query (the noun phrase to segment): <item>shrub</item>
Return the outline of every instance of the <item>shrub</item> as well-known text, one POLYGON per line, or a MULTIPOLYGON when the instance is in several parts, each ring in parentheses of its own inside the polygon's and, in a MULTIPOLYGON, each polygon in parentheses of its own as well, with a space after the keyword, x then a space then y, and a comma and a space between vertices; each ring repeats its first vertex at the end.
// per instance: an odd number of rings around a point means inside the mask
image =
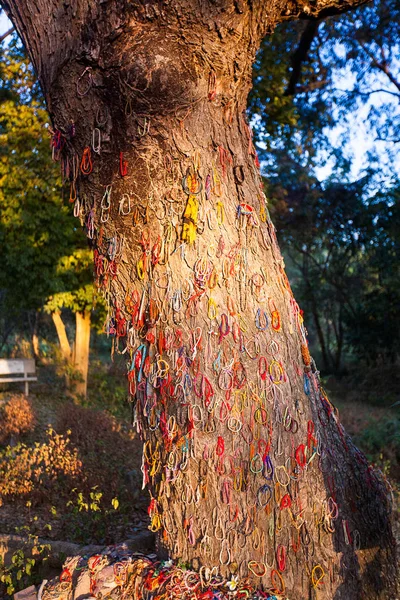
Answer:
MULTIPOLYGON (((88 474, 87 485, 96 486, 104 492, 104 500, 109 503, 114 496, 119 496, 127 491, 128 478, 126 474, 138 471, 137 491, 141 488, 140 470, 141 458, 141 443, 134 435, 132 431, 126 431, 115 418, 103 411, 90 409, 70 403, 62 407, 58 417, 57 428, 60 432, 67 432, 74 446, 78 449, 82 462, 84 472, 88 474)), ((82 490, 88 492, 88 488, 82 490)))
POLYGON ((379 464, 379 465, 386 464, 386 470, 390 471, 392 477, 399 478, 400 474, 399 464, 400 458, 400 417, 397 415, 392 415, 370 423, 354 438, 355 443, 365 452, 369 460, 379 464))
POLYGON ((115 497, 108 505, 104 500, 104 494, 95 486, 87 493, 83 493, 74 488, 71 492, 72 499, 67 502, 65 513, 63 516, 63 530, 64 537, 70 541, 82 544, 93 543, 115 543, 118 538, 118 533, 124 520, 124 516, 119 511, 119 501, 115 497))
POLYGON ((129 420, 129 406, 126 400, 127 396, 126 371, 126 366, 124 362, 122 366, 115 361, 111 366, 107 368, 99 361, 91 361, 89 376, 88 393, 88 397, 85 403, 80 402, 81 406, 105 410, 110 414, 122 420, 129 420))
POLYGON ((14 395, 1 407, 0 414, 0 443, 6 443, 12 435, 19 435, 32 430, 35 424, 35 420, 31 402, 22 395, 14 395))
POLYGON ((23 496, 30 495, 36 498, 45 498, 49 500, 53 497, 58 497, 71 489, 71 480, 75 480, 81 473, 82 464, 78 457, 77 449, 70 448, 70 441, 67 437, 58 434, 49 428, 46 433, 48 439, 43 443, 36 443, 33 447, 19 442, 14 448, 9 446, 0 453, 0 495, 5 497, 10 496, 23 496))
POLYGON ((24 537, 21 541, 21 547, 15 550, 12 555, 8 565, 4 564, 4 560, 0 555, 0 598, 11 598, 16 591, 21 590, 31 585, 39 584, 43 578, 41 575, 41 568, 48 559, 51 549, 51 545, 41 543, 36 535, 31 533, 29 526, 15 529, 17 534, 23 533, 24 537))

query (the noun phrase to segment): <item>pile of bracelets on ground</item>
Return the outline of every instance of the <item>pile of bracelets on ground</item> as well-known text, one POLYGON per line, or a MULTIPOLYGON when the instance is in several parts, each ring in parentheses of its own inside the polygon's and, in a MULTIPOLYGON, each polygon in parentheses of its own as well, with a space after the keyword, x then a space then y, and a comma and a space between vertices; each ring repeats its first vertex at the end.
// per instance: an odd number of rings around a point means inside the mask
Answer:
POLYGON ((130 553, 124 544, 108 547, 101 553, 93 556, 77 556, 68 558, 65 562, 63 570, 60 576, 49 581, 44 580, 38 591, 37 600, 72 600, 72 598, 128 600, 217 600, 245 599, 262 600, 287 600, 285 596, 277 596, 268 592, 255 590, 247 581, 241 581, 233 575, 229 580, 225 580, 212 570, 203 568, 196 572, 181 564, 174 564, 172 560, 158 561, 155 554, 130 553))

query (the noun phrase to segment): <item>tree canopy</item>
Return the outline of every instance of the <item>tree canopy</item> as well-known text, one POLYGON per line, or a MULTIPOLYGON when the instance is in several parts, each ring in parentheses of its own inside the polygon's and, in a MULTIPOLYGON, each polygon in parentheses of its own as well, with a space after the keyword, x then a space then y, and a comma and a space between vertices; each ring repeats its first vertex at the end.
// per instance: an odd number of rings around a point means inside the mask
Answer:
MULTIPOLYGON (((48 116, 36 76, 16 35, 3 42, 0 58, 0 100, 1 106, 0 129, 0 243, 2 250, 2 266, 0 272, 0 286, 4 318, 3 330, 7 331, 9 323, 14 319, 19 320, 28 311, 40 310, 45 306, 48 311, 70 308, 74 312, 93 306, 92 255, 80 228, 73 217, 72 208, 64 197, 59 167, 51 160, 51 135, 48 116)), ((20 326, 26 326, 23 319, 20 326)))
POLYGON ((400 51, 400 38, 397 24, 400 10, 398 2, 376 2, 341 16, 318 21, 288 23, 280 26, 271 38, 265 39, 254 67, 254 83, 249 108, 254 121, 266 187, 279 237, 296 293, 305 312, 313 348, 320 348, 323 370, 338 372, 343 366, 343 355, 375 360, 396 356, 399 337, 396 315, 399 298, 399 178, 395 166, 400 163, 400 68, 397 58, 400 51), (363 157, 355 165, 355 152, 363 157))

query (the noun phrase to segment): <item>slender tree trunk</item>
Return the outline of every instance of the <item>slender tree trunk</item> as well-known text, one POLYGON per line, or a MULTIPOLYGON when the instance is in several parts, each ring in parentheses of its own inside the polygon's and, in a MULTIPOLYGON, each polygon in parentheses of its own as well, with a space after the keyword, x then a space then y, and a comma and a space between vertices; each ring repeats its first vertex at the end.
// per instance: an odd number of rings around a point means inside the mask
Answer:
POLYGON ((60 311, 55 311, 51 313, 52 320, 55 326, 60 346, 62 356, 65 361, 70 362, 71 358, 71 349, 67 335, 65 326, 62 320, 60 311))
POLYGON ((37 311, 36 310, 35 315, 33 328, 32 337, 32 345, 34 358, 37 359, 39 358, 40 347, 39 346, 38 328, 39 318, 39 312, 37 311))
POLYGON ((307 285, 309 298, 311 298, 311 311, 313 318, 321 351, 324 372, 329 372, 330 368, 330 361, 324 334, 320 321, 318 307, 314 292, 314 288, 309 279, 308 275, 309 269, 308 265, 309 261, 309 257, 304 252, 301 271, 307 285))
POLYGON ((29 326, 29 330, 31 335, 31 340, 32 354, 35 359, 37 359, 39 355, 39 341, 37 332, 38 328, 39 315, 39 311, 27 311, 27 318, 29 326))
POLYGON ((90 338, 91 314, 89 310, 79 313, 81 312, 76 312, 76 328, 73 363, 76 370, 80 372, 81 380, 76 383, 75 390, 76 394, 86 397, 87 391, 87 384, 89 360, 90 338))
POLYGON ((300 600, 355 600, 363 598, 393 598, 395 584, 394 541, 391 533, 389 495, 384 483, 349 440, 324 392, 309 354, 302 319, 288 283, 263 192, 256 156, 244 112, 251 79, 251 66, 262 35, 280 20, 309 11, 314 17, 338 8, 336 3, 257 2, 177 0, 163 3, 77 1, 71 4, 45 0, 34 3, 18 0, 5 3, 30 52, 40 76, 55 129, 54 151, 70 181, 72 199, 94 247, 97 282, 109 305, 108 331, 117 339, 117 349, 127 349, 130 391, 136 402, 136 424, 144 439, 143 474, 151 495, 151 528, 159 533, 159 550, 198 569, 215 567, 226 578, 234 574, 277 596, 300 600))
POLYGON ((336 337, 336 342, 335 363, 335 367, 336 373, 340 373, 341 366, 341 362, 343 347, 344 336, 343 319, 343 306, 344 305, 340 304, 338 314, 338 319, 337 332, 335 329, 336 337))
POLYGON ((321 325, 319 316, 318 307, 314 298, 313 293, 312 287, 310 284, 309 289, 311 300, 312 309, 312 313, 319 343, 321 350, 321 354, 322 358, 323 366, 326 372, 329 372, 330 367, 330 363, 326 345, 324 333, 321 325))
POLYGON ((322 358, 323 366, 326 372, 329 372, 330 367, 328 354, 326 348, 325 340, 324 335, 320 321, 317 307, 315 306, 313 301, 312 313, 317 333, 319 343, 321 350, 321 354, 322 358))

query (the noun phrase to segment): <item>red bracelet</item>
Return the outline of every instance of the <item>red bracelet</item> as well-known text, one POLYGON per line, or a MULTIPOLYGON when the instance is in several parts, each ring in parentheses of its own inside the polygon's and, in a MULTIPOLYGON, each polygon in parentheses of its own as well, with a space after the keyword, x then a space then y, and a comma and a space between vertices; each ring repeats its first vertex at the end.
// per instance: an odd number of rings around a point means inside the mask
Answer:
POLYGON ((286 567, 286 550, 285 546, 281 545, 278 545, 276 552, 276 556, 277 564, 279 571, 281 572, 285 571, 286 567))

